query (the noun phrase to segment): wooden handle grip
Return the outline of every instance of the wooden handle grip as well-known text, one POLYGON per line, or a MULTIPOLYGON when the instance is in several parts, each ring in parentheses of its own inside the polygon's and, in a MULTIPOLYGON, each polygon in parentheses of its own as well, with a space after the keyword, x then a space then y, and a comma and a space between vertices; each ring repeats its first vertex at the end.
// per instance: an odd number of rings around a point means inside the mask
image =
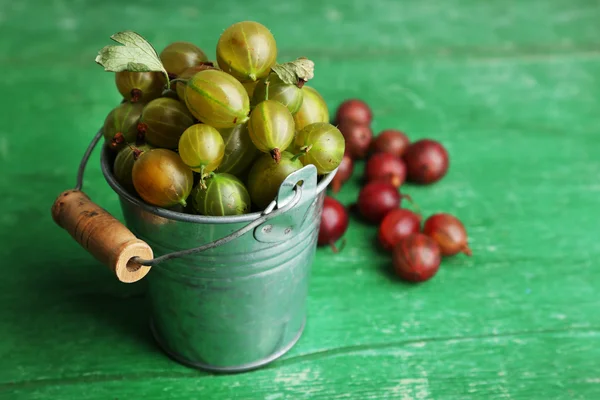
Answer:
POLYGON ((135 282, 143 278, 149 271, 151 267, 141 265, 131 259, 137 257, 144 259, 153 259, 153 252, 149 245, 145 242, 136 238, 134 234, 119 221, 105 210, 96 204, 83 192, 76 190, 69 190, 62 193, 56 200, 52 207, 52 215, 55 222, 67 231, 77 242, 97 259, 109 267, 115 274, 120 281, 127 283, 135 282))

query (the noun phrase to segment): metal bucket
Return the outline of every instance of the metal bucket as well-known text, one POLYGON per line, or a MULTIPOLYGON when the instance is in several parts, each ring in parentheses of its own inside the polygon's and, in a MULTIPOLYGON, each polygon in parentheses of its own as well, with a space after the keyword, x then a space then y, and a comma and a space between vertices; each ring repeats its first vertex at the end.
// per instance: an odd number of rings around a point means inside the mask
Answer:
POLYGON ((244 371, 262 366, 280 357, 298 341, 304 328, 306 316, 305 307, 310 272, 315 252, 325 189, 337 171, 327 175, 317 182, 316 167, 309 165, 290 175, 281 186, 276 200, 263 212, 230 217, 214 217, 185 214, 151 206, 125 191, 112 175, 112 154, 104 147, 101 159, 102 171, 108 183, 118 195, 127 226, 136 236, 150 244, 156 256, 191 248, 225 237, 268 214, 294 202, 292 207, 228 243, 199 253, 165 261, 153 267, 148 276, 148 293, 151 306, 151 326, 155 339, 164 351, 181 363, 208 370, 229 372, 244 371))

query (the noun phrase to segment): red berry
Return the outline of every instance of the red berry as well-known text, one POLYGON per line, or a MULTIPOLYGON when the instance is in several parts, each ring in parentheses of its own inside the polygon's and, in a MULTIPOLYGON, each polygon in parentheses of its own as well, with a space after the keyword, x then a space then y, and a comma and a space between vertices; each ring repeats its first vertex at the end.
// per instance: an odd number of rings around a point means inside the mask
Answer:
POLYGON ((449 158, 447 150, 438 142, 430 139, 423 139, 411 144, 408 148, 404 156, 404 160, 407 168, 407 177, 409 181, 421 184, 430 184, 439 181, 447 172, 449 165, 449 158))
POLYGON ((392 251, 395 246, 404 238, 412 234, 420 233, 421 223, 421 216, 407 209, 395 209, 386 215, 380 225, 378 233, 378 238, 379 242, 385 250, 392 251))
POLYGON ((346 151, 350 154, 353 159, 361 159, 365 158, 368 152, 373 135, 371 129, 368 125, 363 125, 357 124, 351 121, 342 121, 338 127, 345 139, 346 151))
POLYGON ((392 129, 382 131, 379 135, 378 134, 372 144, 372 151, 376 153, 382 152, 389 153, 397 157, 402 157, 405 153, 410 143, 409 139, 403 132, 392 129))
POLYGON ((388 182, 380 181, 375 181, 367 184, 360 191, 357 203, 358 210, 362 217, 368 222, 377 224, 381 222, 387 213, 399 207, 403 196, 399 192, 397 188, 388 182))
POLYGON ((342 159, 335 176, 334 177, 331 182, 333 193, 337 193, 340 189, 343 184, 352 176, 354 165, 353 161, 351 157, 348 153, 345 153, 342 159))
POLYGON ((365 177, 368 182, 376 180, 384 180, 390 183, 396 187, 400 187, 405 180, 406 176, 406 168, 403 161, 392 154, 386 153, 377 153, 370 157, 366 164, 365 171, 365 177))
POLYGON ((442 256, 451 256, 462 252, 469 256, 473 255, 468 245, 468 239, 465 227, 457 218, 449 214, 443 213, 431 215, 426 221, 423 228, 423 233, 429 236, 437 242, 441 250, 442 256))
POLYGON ((393 251, 393 264, 395 272, 401 279, 412 282, 420 282, 425 281, 433 277, 439 269, 441 261, 441 257, 440 248, 434 240, 424 234, 418 233, 407 236, 402 239, 396 246, 393 251))
POLYGON ((333 198, 325 195, 321 219, 318 240, 318 246, 329 245, 336 251, 334 243, 346 232, 348 225, 349 218, 346 209, 340 202, 333 198))
POLYGON ((339 107, 337 111, 336 118, 337 123, 350 122, 361 125, 369 125, 372 120, 372 113, 368 105, 364 101, 357 99, 350 99, 343 102, 339 107))

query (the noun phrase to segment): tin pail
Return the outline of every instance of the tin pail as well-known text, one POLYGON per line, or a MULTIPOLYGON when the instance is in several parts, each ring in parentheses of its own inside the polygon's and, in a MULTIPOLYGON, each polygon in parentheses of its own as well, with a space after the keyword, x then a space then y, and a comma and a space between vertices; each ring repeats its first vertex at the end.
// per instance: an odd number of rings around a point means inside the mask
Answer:
POLYGON ((155 257, 192 248, 224 238, 237 231, 237 236, 224 244, 200 252, 163 261, 153 267, 146 278, 148 282, 148 297, 151 304, 151 328, 156 340, 165 352, 181 363, 208 370, 232 372, 252 369, 267 364, 287 352, 298 340, 303 330, 306 318, 305 308, 311 267, 314 257, 325 191, 336 171, 317 180, 316 167, 309 165, 291 174, 281 185, 276 199, 262 212, 230 217, 215 217, 185 214, 151 206, 125 191, 112 175, 112 153, 104 147, 101 158, 102 171, 108 183, 119 196, 127 228, 151 247, 155 257))

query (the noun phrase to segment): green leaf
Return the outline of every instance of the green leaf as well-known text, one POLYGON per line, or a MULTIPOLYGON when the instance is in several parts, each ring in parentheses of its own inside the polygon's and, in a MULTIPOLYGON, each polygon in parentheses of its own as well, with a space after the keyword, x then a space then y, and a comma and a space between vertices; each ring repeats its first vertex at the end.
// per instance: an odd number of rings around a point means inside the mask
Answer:
POLYGON ((111 39, 123 45, 108 45, 101 49, 94 61, 104 67, 105 71, 118 72, 124 71, 141 72, 159 71, 164 73, 167 79, 167 87, 170 87, 168 74, 163 65, 158 54, 151 44, 140 35, 132 31, 122 31, 111 36, 111 39))
POLYGON ((272 67, 272 71, 275 72, 282 81, 287 84, 302 85, 306 82, 314 77, 314 62, 306 58, 302 57, 294 61, 281 64, 277 64, 272 67))

